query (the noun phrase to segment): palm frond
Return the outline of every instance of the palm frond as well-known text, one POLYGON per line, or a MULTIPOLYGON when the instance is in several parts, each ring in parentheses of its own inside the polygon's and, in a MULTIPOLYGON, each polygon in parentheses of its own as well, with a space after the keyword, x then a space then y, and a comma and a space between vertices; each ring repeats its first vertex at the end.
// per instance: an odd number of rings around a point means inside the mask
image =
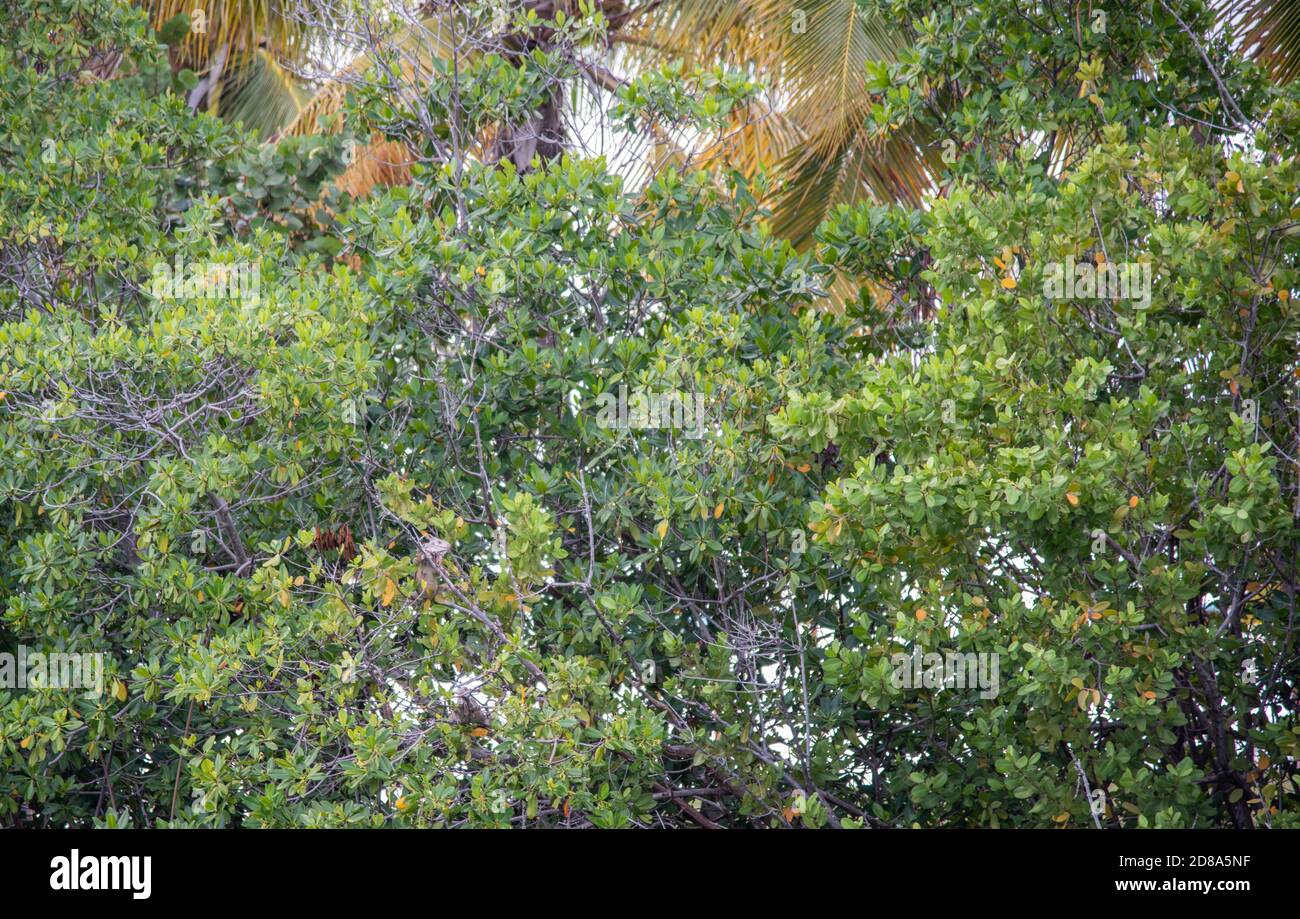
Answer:
POLYGON ((293 135, 317 133, 323 129, 323 119, 342 110, 349 90, 364 80, 377 63, 396 64, 402 81, 416 89, 431 75, 433 58, 447 58, 453 47, 452 23, 449 16, 434 16, 401 28, 379 42, 374 50, 358 55, 334 78, 326 82, 304 105, 295 119, 284 128, 282 134, 293 135))
POLYGON ((178 63, 196 70, 203 70, 217 49, 227 48, 231 64, 238 66, 261 48, 278 57, 298 60, 305 53, 310 31, 302 18, 287 14, 285 5, 275 0, 141 0, 141 5, 149 14, 152 26, 157 29, 181 13, 191 17, 191 27, 176 50, 178 63))
POLYGON ((879 19, 864 13, 854 0, 666 0, 647 15, 629 20, 625 39, 631 60, 675 58, 702 63, 720 60, 769 80, 771 93, 738 115, 722 146, 728 162, 748 174, 764 163, 784 178, 784 187, 775 203, 774 225, 803 246, 820 220, 835 204, 868 198, 916 201, 932 186, 936 165, 915 138, 902 131, 881 143, 868 138, 864 130, 872 101, 866 87, 868 61, 894 61, 909 39, 905 31, 887 29, 879 19))
POLYGON ((772 64, 781 61, 780 48, 782 39, 781 12, 790 5, 789 0, 665 0, 661 3, 648 4, 620 25, 615 36, 635 63, 681 60, 688 66, 720 60, 735 67, 751 67, 775 78, 772 64))
MULTIPOLYGON (((276 136, 339 132, 341 124, 327 117, 342 111, 349 91, 363 80, 378 65, 389 67, 396 72, 401 85, 417 90, 431 77, 433 58, 445 58, 451 53, 453 21, 449 15, 427 17, 420 22, 402 27, 380 42, 373 51, 358 56, 336 78, 329 81, 301 106, 295 117, 284 126, 276 136)), ((375 135, 364 148, 358 148, 354 160, 337 180, 338 188, 361 198, 377 185, 394 185, 409 181, 414 157, 405 144, 375 135)))
POLYGON ((409 183, 412 176, 411 169, 414 159, 411 151, 404 143, 386 140, 375 135, 368 146, 358 149, 355 160, 337 179, 335 183, 340 190, 347 192, 355 198, 365 197, 375 186, 394 186, 409 183))
POLYGON ((930 162, 927 144, 915 135, 900 131, 893 134, 883 143, 874 142, 862 132, 847 137, 842 146, 825 154, 820 152, 795 150, 777 165, 780 187, 773 223, 773 229, 801 248, 808 243, 820 222, 839 204, 853 205, 865 201, 902 201, 916 204, 931 188, 929 170, 937 171, 938 164, 930 162), (919 178, 911 163, 922 159, 924 174, 919 178))
POLYGON ((1282 82, 1288 82, 1300 75, 1300 0, 1230 0, 1220 8, 1221 21, 1225 23, 1245 53, 1260 60, 1267 66, 1273 78, 1282 82))
POLYGON ((257 53, 241 62, 223 83, 214 97, 212 110, 229 122, 240 122, 260 138, 272 136, 296 120, 309 99, 308 88, 278 63, 270 53, 260 48, 257 53))
POLYGON ((706 154, 701 164, 705 166, 719 165, 735 169, 750 177, 763 167, 770 167, 788 152, 798 149, 806 140, 806 134, 787 112, 773 107, 768 99, 758 98, 732 113, 728 126, 706 154))

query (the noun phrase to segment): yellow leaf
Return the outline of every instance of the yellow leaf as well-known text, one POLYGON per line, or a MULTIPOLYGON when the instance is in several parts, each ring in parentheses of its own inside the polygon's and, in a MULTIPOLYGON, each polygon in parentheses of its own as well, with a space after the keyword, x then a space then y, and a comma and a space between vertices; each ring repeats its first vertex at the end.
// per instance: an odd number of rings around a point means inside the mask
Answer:
POLYGON ((1129 500, 1128 504, 1130 508, 1136 508, 1138 505, 1140 500, 1138 496, 1131 496, 1129 500))
POLYGON ((289 590, 286 588, 279 590, 278 599, 282 606, 287 609, 291 603, 291 598, 289 590))
POLYGON ((127 699, 127 689, 124 683, 119 680, 115 680, 112 689, 112 695, 121 702, 125 702, 127 699))
POLYGON ((20 741, 20 749, 27 749, 31 747, 33 741, 33 737, 29 735, 20 741))
POLYGON ((797 472, 803 473, 807 473, 811 468, 810 464, 805 463, 795 467, 797 472))
POLYGON ((386 607, 390 605, 395 597, 397 592, 397 586, 391 578, 386 578, 383 593, 381 597, 381 605, 386 607))
POLYGON ((660 539, 666 538, 669 526, 669 522, 665 520, 660 522, 656 531, 660 539))
POLYGON ((1144 699, 1152 700, 1156 698, 1156 692, 1148 690, 1141 694, 1144 699))
POLYGON ((719 502, 715 508, 713 514, 714 518, 717 519, 721 517, 724 511, 725 506, 725 502, 719 502))
POLYGON ((1079 500, 1078 495, 1072 492, 1067 492, 1066 495, 1067 502, 1072 506, 1076 506, 1079 504, 1079 500))
POLYGON ((1006 289, 1013 289, 1017 287, 1017 282, 1014 278, 1008 277, 1001 278, 1001 286, 1006 289))
POLYGON ((477 737, 482 737, 487 736, 489 732, 486 728, 482 727, 477 727, 470 731, 472 736, 477 737))

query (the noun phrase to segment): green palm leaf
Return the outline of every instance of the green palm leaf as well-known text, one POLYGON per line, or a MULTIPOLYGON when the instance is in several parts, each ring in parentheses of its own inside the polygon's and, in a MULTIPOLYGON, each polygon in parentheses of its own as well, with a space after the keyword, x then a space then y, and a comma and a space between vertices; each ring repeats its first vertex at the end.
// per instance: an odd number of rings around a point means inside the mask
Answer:
POLYGON ((260 48, 256 54, 242 61, 219 89, 213 102, 213 111, 229 122, 240 122, 260 138, 270 137, 292 123, 304 108, 310 96, 308 88, 278 63, 270 53, 260 48))
POLYGON ((866 64, 876 60, 893 61, 906 45, 908 35, 863 12, 855 0, 667 0, 645 16, 629 20, 625 37, 634 58, 655 56, 702 63, 720 60, 764 77, 772 86, 771 96, 740 116, 745 125, 731 146, 733 164, 747 173, 765 165, 774 168, 780 179, 774 225, 799 245, 805 244, 818 224, 837 204, 867 199, 916 201, 933 184, 934 166, 918 139, 900 131, 883 143, 867 135, 867 115, 872 101, 866 87, 866 64))

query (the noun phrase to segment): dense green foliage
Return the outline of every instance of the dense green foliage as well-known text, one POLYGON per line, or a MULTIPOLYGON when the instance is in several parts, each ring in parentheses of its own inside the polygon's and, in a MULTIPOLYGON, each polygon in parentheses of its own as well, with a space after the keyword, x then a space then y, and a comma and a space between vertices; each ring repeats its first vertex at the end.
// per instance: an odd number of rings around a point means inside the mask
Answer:
MULTIPOLYGON (((664 169, 643 189, 628 189, 605 161, 564 155, 526 170, 480 162, 453 139, 542 106, 563 55, 473 58, 420 98, 357 94, 347 136, 386 133, 424 144, 412 182, 352 203, 327 191, 346 159, 340 136, 295 138, 268 147, 184 106, 144 17, 106 0, 22 0, 0 21, 0 648, 105 654, 104 692, 0 688, 0 823, 17 825, 398 826, 1296 826, 1300 761, 1295 623, 1300 547, 1300 312, 1293 302, 1300 209, 1296 99, 1209 36, 1210 14, 1131 3, 1098 30, 1071 10, 1001 2, 880 4, 885 15, 916 24, 913 51, 870 72, 875 129, 951 140, 945 186, 922 210, 868 205, 837 210, 802 254, 769 231, 761 179, 664 169), (996 654, 997 690, 896 686, 894 654, 996 654), (1051 267, 1067 260, 1148 271, 1150 301, 1047 295, 1051 267), (158 295, 158 266, 215 264, 256 269, 257 295, 158 295), (673 395, 678 417, 639 418, 640 394, 673 395), (862 292, 845 310, 827 309, 824 293, 836 275, 862 292), (607 424, 622 390, 632 423, 607 424), (108 80, 87 63, 120 53, 108 80)), ((717 119, 753 89, 733 73, 662 68, 624 89, 620 119, 717 119)), ((573 42, 599 40, 574 19, 573 42)))

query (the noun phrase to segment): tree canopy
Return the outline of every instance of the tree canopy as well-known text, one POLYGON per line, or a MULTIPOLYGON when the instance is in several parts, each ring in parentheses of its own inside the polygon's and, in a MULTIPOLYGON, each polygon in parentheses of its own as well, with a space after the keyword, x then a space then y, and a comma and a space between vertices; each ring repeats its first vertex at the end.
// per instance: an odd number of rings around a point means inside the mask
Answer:
MULTIPOLYGON (((582 84, 633 4, 552 3, 520 13, 501 48, 473 43, 464 4, 427 4, 368 49, 374 64, 305 128, 268 138, 192 104, 194 41, 162 15, 107 0, 18 0, 0 16, 0 653, 103 655, 101 692, 0 684, 0 826, 1298 827, 1297 612, 1300 555, 1300 313, 1292 299, 1300 250, 1300 99, 1274 62, 1252 63, 1206 3, 871 2, 822 5, 905 26, 907 42, 863 63, 842 139, 859 157, 905 145, 917 194, 891 196, 884 180, 791 222, 791 191, 845 177, 806 158, 697 156, 701 138, 753 137, 771 85, 746 51, 635 59, 589 122, 649 149, 648 169, 628 171, 616 144, 589 156, 572 133, 551 135, 558 87, 582 84), (405 150, 401 182, 349 185, 356 148, 405 150), (384 52, 435 33, 451 43, 419 58, 419 79, 384 52)), ((831 35, 815 4, 812 29, 745 43, 794 61, 831 35)), ((724 17, 718 39, 748 26, 724 17)))

